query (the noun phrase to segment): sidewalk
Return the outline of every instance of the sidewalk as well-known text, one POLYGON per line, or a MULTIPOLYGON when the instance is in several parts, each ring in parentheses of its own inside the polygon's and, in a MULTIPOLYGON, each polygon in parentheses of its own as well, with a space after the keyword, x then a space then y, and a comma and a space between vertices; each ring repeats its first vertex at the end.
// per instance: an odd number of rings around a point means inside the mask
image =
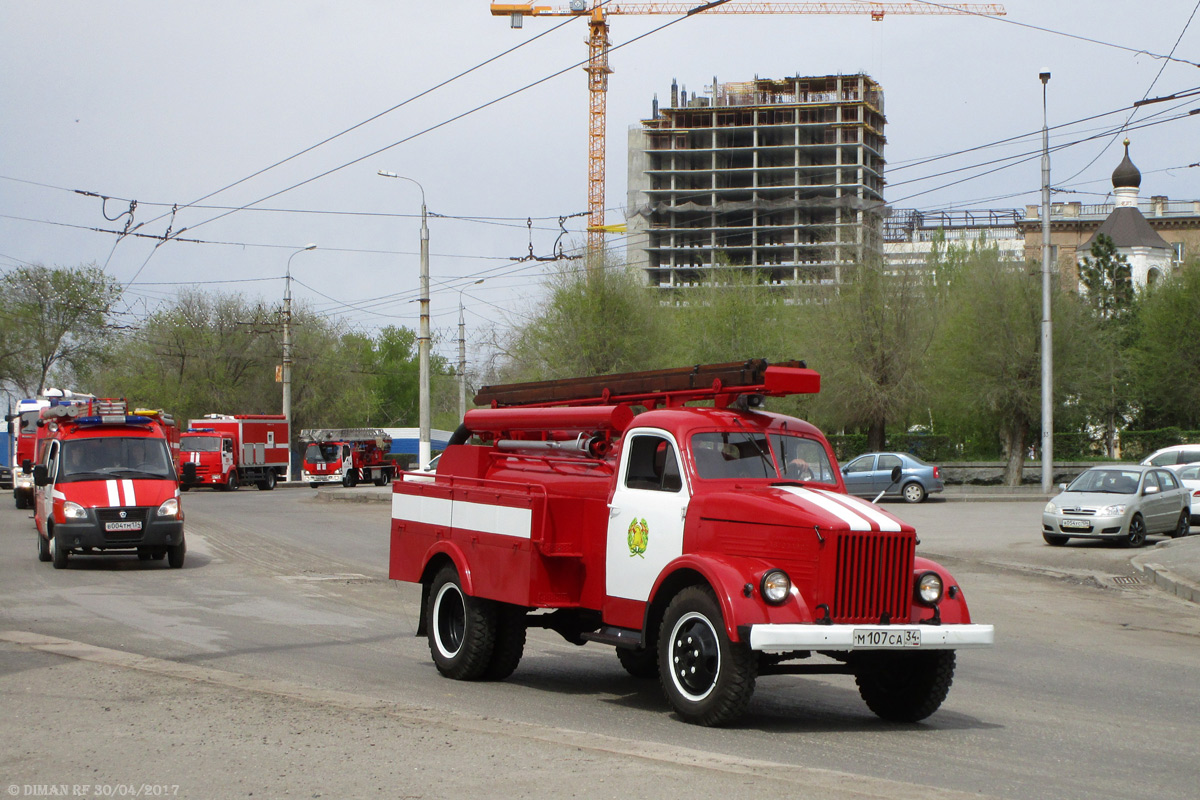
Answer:
MULTIPOLYGON (((1131 563, 1150 582, 1167 592, 1194 603, 1200 603, 1200 528, 1196 528, 1188 538, 1168 540, 1142 551, 1132 551, 1131 563)), ((1047 502, 1056 492, 1050 495, 1043 493, 1039 485, 1026 485, 1018 487, 955 484, 946 486, 944 492, 930 495, 930 502, 1047 502)), ((367 502, 390 503, 392 487, 357 487, 349 490, 339 486, 318 488, 317 500, 327 502, 367 502)))

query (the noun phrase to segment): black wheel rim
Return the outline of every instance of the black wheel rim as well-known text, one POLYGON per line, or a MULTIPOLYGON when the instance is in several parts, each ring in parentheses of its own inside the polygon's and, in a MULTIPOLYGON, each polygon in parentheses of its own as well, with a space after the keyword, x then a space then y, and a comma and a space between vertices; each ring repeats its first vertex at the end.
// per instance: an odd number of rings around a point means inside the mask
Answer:
POLYGON ((1131 523, 1129 539, 1132 545, 1140 545, 1145 539, 1145 530, 1143 521, 1139 518, 1134 518, 1131 523))
POLYGON ((693 612, 683 616, 676 624, 672 633, 670 658, 673 681, 681 693, 691 701, 702 701, 713 690, 720 673, 720 647, 716 632, 708 619, 699 613, 693 612))
POLYGON ((436 645, 445 657, 452 658, 460 651, 465 635, 465 608, 462 593, 456 585, 448 583, 442 586, 437 595, 434 608, 436 645))

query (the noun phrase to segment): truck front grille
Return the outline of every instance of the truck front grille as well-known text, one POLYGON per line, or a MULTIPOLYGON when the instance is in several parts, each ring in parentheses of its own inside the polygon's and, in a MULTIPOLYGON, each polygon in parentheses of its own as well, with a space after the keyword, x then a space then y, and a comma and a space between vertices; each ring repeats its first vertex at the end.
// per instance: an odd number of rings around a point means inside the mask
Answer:
POLYGON ((844 624, 877 624, 885 615, 893 622, 907 622, 910 615, 915 540, 913 536, 886 532, 847 532, 838 534, 834 600, 831 611, 833 622, 844 624))

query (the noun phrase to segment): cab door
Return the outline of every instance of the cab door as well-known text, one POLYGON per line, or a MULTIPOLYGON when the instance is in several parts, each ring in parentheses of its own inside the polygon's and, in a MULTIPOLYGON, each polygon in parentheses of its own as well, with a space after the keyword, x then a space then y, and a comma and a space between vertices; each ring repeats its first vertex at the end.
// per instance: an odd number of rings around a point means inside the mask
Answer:
POLYGON ((684 519, 691 494, 681 468, 678 445, 670 434, 656 429, 641 429, 627 434, 617 481, 609 508, 606 554, 606 592, 608 596, 639 601, 646 601, 654 584, 664 567, 683 552, 684 519))
POLYGON ((44 463, 47 470, 48 481, 47 485, 40 487, 34 486, 34 513, 35 525, 38 531, 43 533, 47 531, 47 520, 51 518, 53 513, 53 493, 57 476, 60 448, 60 443, 56 440, 52 440, 46 450, 44 463))

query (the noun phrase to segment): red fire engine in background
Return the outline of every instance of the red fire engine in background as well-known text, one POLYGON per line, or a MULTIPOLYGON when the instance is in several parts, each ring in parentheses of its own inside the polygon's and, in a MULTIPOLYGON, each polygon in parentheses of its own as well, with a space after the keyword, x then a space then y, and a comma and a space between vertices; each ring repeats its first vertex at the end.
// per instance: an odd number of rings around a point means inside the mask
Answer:
POLYGON ((757 360, 744 363, 483 388, 460 428, 442 455, 433 482, 399 481, 394 484, 389 577, 423 585, 418 634, 427 636, 432 659, 442 675, 459 680, 500 680, 514 672, 522 655, 528 625, 552 629, 574 644, 597 642, 615 646, 622 667, 637 677, 658 677, 670 704, 685 721, 706 725, 727 723, 745 711, 759 675, 851 673, 867 706, 883 719, 912 722, 936 712, 951 688, 957 648, 991 645, 993 626, 972 623, 963 591, 945 568, 916 554, 916 530, 875 505, 847 494, 831 446, 818 429, 803 420, 763 410, 763 398, 819 392, 820 376, 797 361, 776 366, 757 360), (691 401, 709 401, 712 407, 686 406, 691 401))
POLYGON ((189 429, 180 435, 179 471, 181 476, 181 489, 185 491, 194 486, 211 486, 220 490, 234 490, 244 483, 253 483, 261 490, 271 490, 286 474, 289 455, 287 421, 284 415, 231 415, 209 414, 202 418, 190 420, 189 429))
POLYGON ((304 456, 301 479, 314 488, 323 483, 340 483, 347 487, 354 487, 360 482, 372 481, 376 486, 385 486, 393 480, 396 467, 387 457, 391 446, 391 437, 383 430, 366 428, 344 429, 306 429, 301 432, 301 440, 308 442, 304 456))
POLYGON ((52 401, 90 399, 91 395, 50 388, 37 397, 19 400, 15 411, 4 418, 10 425, 12 444, 13 493, 16 509, 33 508, 34 489, 32 469, 36 456, 36 440, 41 409, 50 407, 52 401))
POLYGON ((32 472, 36 488, 34 518, 38 536, 38 558, 60 569, 66 566, 69 553, 98 554, 113 551, 135 552, 143 560, 167 558, 171 568, 182 567, 186 550, 183 521, 172 445, 178 447, 178 430, 172 418, 160 410, 137 409, 129 414, 125 400, 95 399, 83 401, 56 401, 42 410, 38 426, 38 458, 32 472))

